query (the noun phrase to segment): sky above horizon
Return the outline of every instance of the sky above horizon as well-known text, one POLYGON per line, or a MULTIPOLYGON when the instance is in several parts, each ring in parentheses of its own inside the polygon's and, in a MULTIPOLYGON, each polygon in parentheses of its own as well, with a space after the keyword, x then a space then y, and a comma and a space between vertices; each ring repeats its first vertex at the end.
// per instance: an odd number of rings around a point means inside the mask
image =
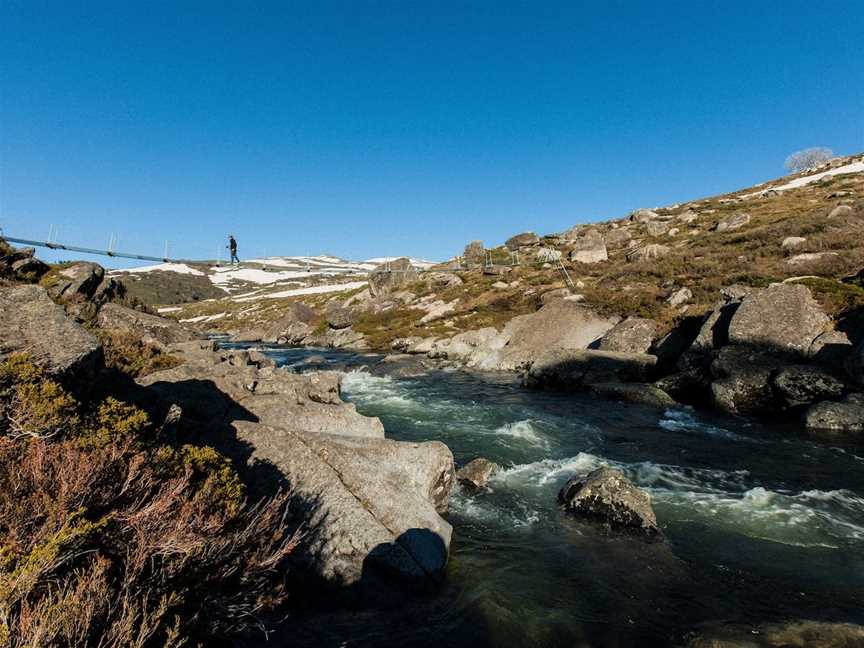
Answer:
POLYGON ((201 259, 224 255, 227 234, 237 236, 240 256, 331 254, 353 259, 401 254, 439 260, 458 254, 470 239, 495 244, 520 231, 557 232, 581 223, 622 216, 635 208, 657 206, 735 190, 782 175, 785 156, 808 146, 828 146, 840 155, 864 151, 864 2, 594 2, 434 2, 49 2, 0 0, 0 227, 10 236, 45 240, 51 227, 58 242, 105 249, 112 235, 119 239, 115 249, 160 256, 167 240, 171 257, 201 259))

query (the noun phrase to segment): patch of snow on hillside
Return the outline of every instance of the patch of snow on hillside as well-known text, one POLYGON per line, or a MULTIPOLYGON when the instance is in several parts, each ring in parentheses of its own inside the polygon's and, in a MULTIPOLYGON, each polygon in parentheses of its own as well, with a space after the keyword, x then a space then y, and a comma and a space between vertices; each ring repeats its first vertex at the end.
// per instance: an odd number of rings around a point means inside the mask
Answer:
POLYGON ((179 274, 185 274, 197 276, 204 276, 204 273, 183 263, 164 263, 156 265, 139 267, 138 268, 120 269, 112 271, 110 274, 124 273, 133 274, 147 273, 156 271, 167 272, 171 272, 179 274))
POLYGON ((304 271, 284 271, 270 272, 262 269, 248 268, 244 268, 234 269, 229 268, 225 269, 217 269, 210 279, 214 285, 223 286, 234 281, 246 282, 261 285, 266 285, 288 280, 308 277, 308 273, 304 271))
MULTIPOLYGON (((389 262, 391 262, 404 257, 378 257, 376 258, 367 259, 362 262, 363 266, 370 265, 373 267, 389 262)), ((409 260, 415 268, 423 270, 430 268, 436 264, 435 262, 419 259, 409 257, 409 260)))
POLYGON ((742 195, 741 198, 747 198, 759 195, 767 191, 775 191, 779 192, 802 187, 827 177, 846 174, 864 172, 864 160, 860 160, 846 165, 808 176, 799 177, 779 186, 767 187, 762 191, 742 195))
POLYGON ((182 308, 180 307, 164 307, 158 309, 158 313, 165 313, 176 312, 182 310, 182 308))
POLYGON ((180 323, 198 323, 215 321, 223 318, 228 314, 223 312, 224 313, 220 313, 212 315, 204 315, 186 319, 179 320, 180 323))
POLYGON ((234 297, 231 301, 240 302, 250 301, 254 299, 265 299, 284 298, 305 295, 347 291, 356 289, 367 285, 367 281, 358 281, 338 284, 331 284, 308 287, 270 293, 258 296, 246 297, 234 297))

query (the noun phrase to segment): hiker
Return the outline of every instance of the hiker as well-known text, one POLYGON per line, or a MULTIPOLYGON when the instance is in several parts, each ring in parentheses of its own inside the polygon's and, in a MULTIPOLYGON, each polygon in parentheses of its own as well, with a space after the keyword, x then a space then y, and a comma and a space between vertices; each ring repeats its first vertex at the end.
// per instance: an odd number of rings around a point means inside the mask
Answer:
POLYGON ((235 239, 233 235, 229 235, 229 245, 225 247, 227 247, 230 251, 231 260, 230 261, 232 265, 235 261, 239 265, 240 262, 237 256, 237 243, 235 239))

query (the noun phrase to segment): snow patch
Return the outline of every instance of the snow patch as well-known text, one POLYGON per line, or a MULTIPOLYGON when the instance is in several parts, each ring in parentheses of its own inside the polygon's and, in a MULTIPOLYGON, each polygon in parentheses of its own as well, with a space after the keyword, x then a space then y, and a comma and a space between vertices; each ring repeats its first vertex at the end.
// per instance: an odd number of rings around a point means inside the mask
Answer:
POLYGON ((203 276, 206 274, 183 263, 161 263, 163 264, 126 269, 115 270, 110 273, 111 275, 123 273, 128 274, 137 274, 148 273, 156 271, 165 272, 171 272, 179 274, 186 274, 196 276, 203 276))
POLYGON ((864 172, 864 160, 862 160, 812 175, 800 177, 778 186, 767 187, 761 191, 742 195, 741 198, 747 198, 759 196, 769 191, 775 191, 779 192, 802 187, 827 177, 853 173, 860 173, 864 172))

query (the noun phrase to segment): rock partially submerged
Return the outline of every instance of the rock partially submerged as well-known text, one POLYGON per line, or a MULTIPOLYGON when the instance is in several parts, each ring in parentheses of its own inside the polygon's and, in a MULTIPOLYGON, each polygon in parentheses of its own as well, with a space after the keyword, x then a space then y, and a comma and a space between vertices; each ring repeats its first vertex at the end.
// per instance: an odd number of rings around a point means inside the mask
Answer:
POLYGON ((340 401, 340 373, 316 372, 299 375, 275 367, 269 359, 252 351, 215 351, 209 343, 194 342, 171 346, 172 352, 183 357, 185 364, 138 380, 148 396, 157 396, 163 408, 176 405, 183 412, 184 428, 197 427, 205 440, 248 467, 249 479, 264 491, 283 481, 290 484, 308 529, 302 552, 313 572, 329 583, 340 585, 373 585, 389 577, 424 582, 437 582, 447 561, 452 529, 439 515, 445 512, 454 474, 452 453, 440 442, 410 443, 386 440, 380 420, 359 415, 353 405, 340 401))
POLYGON ((857 394, 849 395, 841 402, 824 401, 811 406, 805 414, 804 419, 805 426, 810 430, 819 431, 828 431, 850 433, 864 433, 864 396, 857 394))
POLYGON ((585 476, 573 476, 559 492, 558 501, 562 508, 566 511, 585 518, 604 522, 613 528, 639 534, 651 539, 662 538, 662 533, 658 525, 649 494, 633 485, 620 470, 607 467, 602 467, 585 476))
POLYGON ((456 472, 456 477, 460 484, 470 489, 482 489, 487 485, 489 480, 500 468, 497 464, 481 457, 472 460, 456 472))

